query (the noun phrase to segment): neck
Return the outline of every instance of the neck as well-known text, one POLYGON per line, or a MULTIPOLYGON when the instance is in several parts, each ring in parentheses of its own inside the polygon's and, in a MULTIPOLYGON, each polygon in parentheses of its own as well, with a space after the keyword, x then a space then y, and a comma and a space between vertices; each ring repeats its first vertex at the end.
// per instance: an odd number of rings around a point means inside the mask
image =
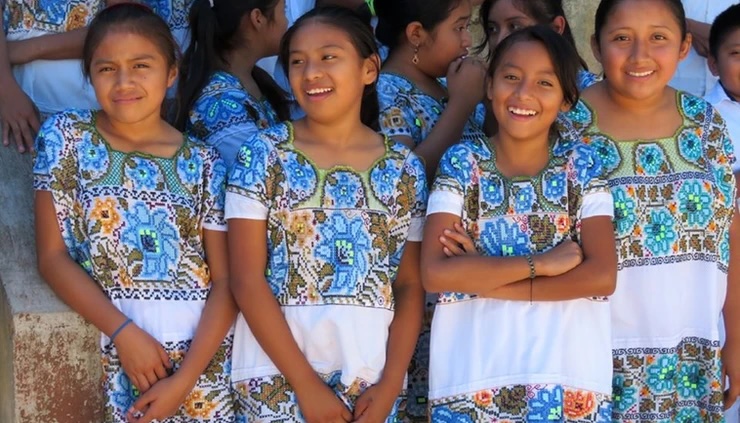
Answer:
POLYGON ((421 88, 429 84, 437 84, 437 79, 424 73, 417 65, 413 64, 412 59, 413 55, 404 54, 408 50, 413 51, 407 46, 399 46, 390 54, 383 67, 386 70, 397 73, 407 78, 416 84, 420 88, 421 88))
POLYGON ((254 85, 254 81, 252 77, 252 71, 257 61, 263 57, 261 53, 255 48, 250 47, 252 43, 247 43, 243 43, 243 47, 237 48, 227 53, 226 58, 228 63, 224 65, 225 70, 234 75, 243 83, 248 90, 254 85))
POLYGON ((724 84, 720 81, 720 85, 723 90, 729 99, 735 102, 740 102, 740 101, 737 96, 733 96, 731 92, 725 88, 724 84))
POLYGON ((304 128, 306 137, 305 141, 319 143, 326 145, 337 151, 346 149, 351 146, 356 144, 358 140, 358 133, 366 129, 359 118, 351 118, 355 116, 359 117, 359 114, 353 114, 349 113, 345 116, 350 116, 339 121, 327 122, 323 122, 306 117, 300 120, 295 122, 296 126, 304 128))
POLYGON ((549 159, 549 132, 526 139, 518 139, 511 136, 503 131, 500 131, 493 139, 492 145, 496 153, 496 165, 501 173, 509 177, 518 176, 533 176, 537 174, 546 166, 549 159))
POLYGON ((666 92, 671 89, 667 87, 659 92, 647 98, 641 99, 636 99, 625 97, 611 89, 608 82, 605 82, 604 85, 607 98, 615 105, 621 109, 637 115, 644 116, 649 115, 664 108, 666 99, 666 92))
POLYGON ((132 144, 144 144, 160 137, 164 129, 165 123, 158 114, 150 116, 138 122, 129 123, 119 122, 103 111, 98 116, 97 125, 107 132, 119 139, 132 144))

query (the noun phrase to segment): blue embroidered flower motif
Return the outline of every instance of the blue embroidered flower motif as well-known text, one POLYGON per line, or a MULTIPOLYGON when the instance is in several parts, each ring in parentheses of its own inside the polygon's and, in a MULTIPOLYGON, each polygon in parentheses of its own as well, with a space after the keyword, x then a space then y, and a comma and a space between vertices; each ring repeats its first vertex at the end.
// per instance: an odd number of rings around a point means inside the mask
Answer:
POLYGON ((733 193, 734 184, 732 182, 732 178, 729 177, 729 170, 719 166, 715 167, 713 172, 715 180, 716 185, 724 197, 724 202, 723 204, 727 207, 732 207, 735 202, 735 197, 732 195, 733 193))
POLYGON ((705 227, 708 223, 712 216, 712 210, 711 206, 712 198, 708 192, 704 190, 701 182, 695 180, 685 181, 679 192, 679 200, 680 202, 679 209, 688 219, 688 224, 694 226, 705 227))
POLYGON ((708 392, 706 387, 708 383, 707 379, 703 374, 698 363, 683 362, 678 372, 677 389, 679 396, 684 399, 694 399, 699 400, 708 392))
POLYGON ((626 386, 624 375, 620 374, 615 374, 613 378, 613 388, 612 392, 613 406, 620 412, 625 412, 637 402, 637 389, 633 386, 626 386))
POLYGON ((629 195, 626 189, 620 186, 615 188, 612 193, 615 211, 615 221, 617 230, 619 235, 625 235, 631 232, 636 221, 636 216, 635 211, 636 203, 629 195))
POLYGON ((332 205, 339 208, 360 208, 365 202, 365 191, 362 182, 357 174, 346 171, 333 172, 328 178, 325 187, 325 192, 329 201, 328 205, 332 205))
POLYGON ((678 357, 675 353, 667 355, 660 356, 654 364, 648 366, 646 370, 647 376, 647 384, 653 392, 658 393, 668 392, 674 389, 676 380, 676 376, 678 357))
POLYGON ((681 408, 677 414, 674 421, 676 423, 693 423, 705 421, 707 419, 703 417, 699 409, 695 407, 690 408, 681 408))
POLYGON ((596 422, 599 423, 611 423, 613 420, 612 411, 613 407, 611 402, 603 402, 599 407, 596 422))
POLYGON ((576 173, 577 177, 577 181, 584 185, 586 185, 594 178, 601 176, 602 171, 602 167, 597 155, 590 146, 583 144, 579 144, 574 147, 573 153, 573 169, 576 173))
POLYGON ((444 407, 434 407, 432 412, 431 421, 438 423, 474 423, 470 415, 456 412, 448 408, 444 407))
POLYGON ((599 81, 599 77, 595 74, 586 70, 582 70, 578 72, 577 78, 579 90, 583 90, 589 87, 599 81))
POLYGON ((49 129, 50 123, 46 123, 41 129, 36 139, 36 147, 37 155, 34 164, 34 174, 49 174, 51 168, 56 166, 59 160, 59 156, 64 140, 59 130, 53 128, 49 129))
POLYGON ((307 197, 314 191, 317 177, 315 170, 311 163, 309 161, 295 153, 288 153, 286 162, 288 183, 293 190, 301 194, 302 199, 307 197))
POLYGON ((385 204, 390 202, 395 191, 395 185, 394 181, 398 178, 401 171, 399 160, 388 159, 373 168, 370 173, 370 183, 375 197, 385 204))
POLYGON ((177 160, 177 169, 178 175, 183 182, 189 184, 197 184, 201 179, 203 171, 203 161, 202 159, 196 150, 191 150, 191 156, 188 158, 181 154, 177 160))
POLYGON ((126 175, 130 178, 133 183, 133 188, 136 190, 153 190, 157 188, 157 183, 160 178, 159 170, 150 159, 138 157, 134 157, 131 159, 135 166, 126 168, 126 175))
POLYGON ((509 225, 505 219, 498 219, 500 220, 486 222, 481 231, 480 237, 483 248, 488 256, 522 256, 530 253, 529 237, 521 229, 518 223, 513 222, 509 225))
POLYGON ((564 394, 562 386, 557 385, 550 388, 546 388, 538 391, 535 397, 529 400, 528 406, 529 410, 527 417, 527 422, 539 422, 562 421, 563 417, 563 404, 564 394))
POLYGON ((108 160, 109 158, 107 149, 104 143, 100 142, 96 143, 92 143, 92 135, 87 131, 83 136, 78 148, 80 169, 88 171, 102 171, 108 167, 108 160))
POLYGON ((563 198, 567 193, 567 187, 566 172, 547 172, 542 179, 543 190, 544 196, 550 201, 559 204, 563 198))
POLYGON ((459 144, 450 148, 445 155, 440 163, 440 170, 442 174, 449 175, 462 187, 464 187, 470 182, 472 175, 472 163, 465 148, 459 144))
POLYGON ((672 244, 676 240, 677 236, 674 227, 675 222, 673 217, 669 211, 663 208, 651 212, 650 221, 646 226, 645 231, 647 235, 646 245, 651 252, 655 255, 664 255, 670 253, 672 244))
POLYGON ((500 206, 504 200, 504 190, 502 181, 497 175, 491 175, 490 178, 481 179, 481 189, 483 200, 487 203, 489 207, 494 208, 500 206))
POLYGON ((52 23, 56 25, 60 25, 64 23, 65 17, 67 13, 66 6, 67 8, 67 2, 62 2, 55 0, 38 0, 37 6, 43 11, 44 19, 45 23, 52 23))
POLYGON ((275 297, 279 296, 285 284, 289 270, 289 264, 287 246, 284 241, 277 245, 273 245, 273 241, 268 236, 268 265, 265 272, 266 274, 266 279, 275 297))
POLYGON ((267 156, 268 152, 265 143, 260 139, 253 139, 252 141, 242 145, 238 153, 229 178, 229 183, 245 189, 254 188, 263 184, 267 177, 266 166, 267 156))
POLYGON ((604 173, 609 174, 619 167, 621 161, 621 157, 619 151, 614 142, 602 136, 595 136, 589 144, 595 152, 599 159, 604 169, 604 173))
POLYGON ((592 114, 588 108, 583 102, 579 101, 566 115, 572 122, 580 124, 586 124, 592 121, 592 114))
POLYGON ((678 145, 681 155, 689 161, 694 162, 698 161, 703 155, 702 141, 692 129, 685 129, 678 137, 678 145))
POLYGON ((108 394, 111 402, 114 407, 120 410, 128 410, 135 401, 132 390, 133 387, 129 379, 124 372, 120 372, 112 383, 113 387, 109 387, 109 392, 108 394))
POLYGON ((371 251, 372 246, 363 221, 361 217, 350 218, 341 213, 332 213, 327 220, 319 228, 321 239, 315 251, 316 256, 332 265, 334 269, 334 274, 331 280, 331 285, 324 290, 327 295, 338 296, 354 296, 360 283, 365 280, 368 270, 368 255, 371 251))
MULTIPOLYGON (((227 174, 227 168, 225 162, 222 160, 216 160, 212 162, 211 168, 212 176, 210 182, 209 191, 214 195, 224 194, 225 185, 227 174)), ((222 199, 218 208, 223 209, 223 201, 222 199)), ((219 195, 222 197, 224 195, 219 195)))
POLYGON ((641 145, 636 150, 636 154, 637 160, 646 175, 658 175, 661 171, 661 169, 666 160, 664 151, 657 144, 641 145))
POLYGON ((531 212, 536 196, 534 189, 530 182, 525 182, 523 183, 515 183, 512 189, 512 198, 514 209, 516 213, 527 213, 531 212))
POLYGON ((702 112, 706 109, 706 102, 699 98, 691 95, 681 94, 681 103, 683 107, 684 111, 689 118, 695 119, 698 114, 702 112))
POLYGON ((722 236, 719 246, 719 254, 720 260, 723 265, 728 266, 729 264, 730 255, 729 236, 729 232, 725 231, 722 236))
POLYGON ((172 225, 169 219, 170 213, 164 208, 151 210, 142 202, 137 202, 129 210, 125 211, 125 228, 122 234, 122 242, 133 250, 141 252, 143 260, 143 264, 140 274, 134 275, 137 279, 155 281, 171 281, 171 272, 175 271, 180 256, 179 239, 179 233, 176 227, 172 225))

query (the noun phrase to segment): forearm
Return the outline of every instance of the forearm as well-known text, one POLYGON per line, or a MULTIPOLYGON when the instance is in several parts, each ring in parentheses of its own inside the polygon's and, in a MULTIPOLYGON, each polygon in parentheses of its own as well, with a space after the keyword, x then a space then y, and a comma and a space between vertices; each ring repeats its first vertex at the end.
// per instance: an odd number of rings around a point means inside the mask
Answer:
POLYGON ((114 306, 98 285, 69 255, 61 253, 51 257, 39 257, 39 272, 51 288, 62 301, 105 334, 110 337, 128 318, 114 306))
POLYGON ((728 271, 727 290, 725 302, 723 308, 723 315, 725 326, 727 343, 736 343, 740 342, 740 214, 736 209, 730 231, 730 263, 728 271))
POLYGON ((263 350, 288 381, 297 393, 312 382, 320 381, 318 376, 299 348, 295 340, 279 305, 263 276, 247 275, 234 278, 233 292, 237 303, 250 329, 263 350), (250 277, 260 280, 246 282, 241 280, 250 277))
POLYGON ((573 269, 561 275, 548 277, 537 277, 531 281, 527 279, 482 293, 482 297, 520 301, 562 301, 583 298, 608 296, 612 294, 616 286, 616 268, 608 263, 594 259, 586 259, 573 269))
POLYGON ((19 65, 31 62, 37 60, 51 60, 80 59, 82 55, 83 44, 87 33, 87 28, 82 28, 63 33, 44 35, 28 39, 7 42, 7 56, 11 65, 19 65))
POLYGON ((198 378, 204 371, 223 342, 225 337, 235 320, 238 311, 228 285, 228 281, 213 281, 213 286, 205 305, 194 337, 190 347, 178 371, 187 379, 191 386, 196 384, 198 378))
POLYGON ((4 87, 8 87, 8 84, 16 84, 12 73, 11 66, 8 56, 8 51, 6 39, 3 28, 2 20, 0 18, 0 85, 4 87))
POLYGON ((520 281, 528 277, 530 273, 530 268, 526 257, 492 257, 472 255, 451 257, 438 257, 431 263, 422 263, 422 278, 425 290, 432 293, 445 292, 452 292, 474 294, 491 291, 506 285, 520 281))
POLYGON ((385 366, 383 372, 382 379, 401 390, 406 373, 421 329, 421 325, 424 308, 424 291, 420 283, 416 281, 415 285, 410 283, 399 289, 394 289, 394 295, 396 303, 394 317, 389 329, 389 335, 385 366))

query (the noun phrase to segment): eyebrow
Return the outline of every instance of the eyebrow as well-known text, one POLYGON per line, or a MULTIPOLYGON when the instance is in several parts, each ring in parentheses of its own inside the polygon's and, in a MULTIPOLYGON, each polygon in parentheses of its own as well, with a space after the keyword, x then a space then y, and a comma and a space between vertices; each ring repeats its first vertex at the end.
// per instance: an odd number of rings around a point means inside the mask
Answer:
MULTIPOLYGON (((132 61, 151 60, 155 60, 155 57, 151 55, 147 54, 144 55, 136 56, 132 58, 127 60, 127 61, 131 62, 132 61)), ((94 61, 93 60, 93 65, 112 63, 114 62, 114 60, 107 58, 101 58, 94 61)))
MULTIPOLYGON (((515 64, 511 63, 505 63, 501 64, 500 69, 509 68, 515 69, 518 70, 523 70, 524 68, 515 64)), ((556 72, 554 70, 552 71, 535 71, 536 75, 541 75, 556 76, 556 72)))
POLYGON ((468 16, 462 16, 458 18, 455 22, 458 23, 456 22, 466 21, 470 19, 470 15, 466 15, 468 16))
MULTIPOLYGON (((327 44, 320 47, 318 48, 321 49, 329 49, 333 48, 343 50, 345 50, 345 47, 335 44, 327 44)), ((304 52, 301 50, 296 50, 294 49, 289 51, 290 54, 304 52)))
MULTIPOLYGON (((675 30, 674 29, 668 26, 664 25, 653 25, 649 27, 652 29, 665 29, 671 31, 675 30)), ((632 30, 636 29, 632 27, 628 27, 624 26, 626 27, 621 27, 613 29, 607 33, 611 33, 626 30, 632 30)))

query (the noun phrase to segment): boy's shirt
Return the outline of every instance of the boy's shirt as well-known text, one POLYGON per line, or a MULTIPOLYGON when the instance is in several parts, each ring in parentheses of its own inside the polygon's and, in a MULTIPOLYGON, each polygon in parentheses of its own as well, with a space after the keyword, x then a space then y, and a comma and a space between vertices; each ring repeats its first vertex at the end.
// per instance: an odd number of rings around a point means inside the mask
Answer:
MULTIPOLYGON (((736 155, 740 154, 740 102, 732 100, 722 86, 718 81, 705 97, 705 100, 718 110, 720 114, 725 120, 730 137, 733 143, 734 150, 736 155)), ((740 172, 740 159, 733 164, 733 172, 740 172)))

